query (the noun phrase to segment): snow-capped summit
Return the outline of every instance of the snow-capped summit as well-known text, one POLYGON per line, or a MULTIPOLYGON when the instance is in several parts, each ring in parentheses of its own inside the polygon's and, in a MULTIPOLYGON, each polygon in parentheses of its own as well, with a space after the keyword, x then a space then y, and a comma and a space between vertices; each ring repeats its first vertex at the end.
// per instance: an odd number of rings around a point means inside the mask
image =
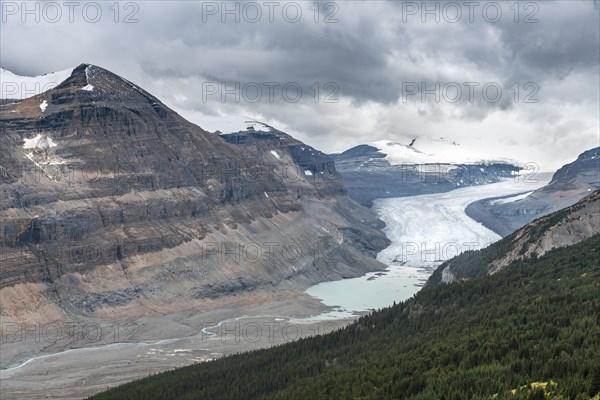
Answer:
POLYGON ((408 143, 404 144, 388 140, 381 140, 370 143, 367 145, 377 149, 379 153, 385 155, 384 159, 392 165, 409 164, 461 164, 474 163, 505 162, 517 165, 517 161, 492 155, 479 153, 450 139, 442 137, 437 138, 421 137, 417 137, 408 143))
POLYGON ((20 100, 28 98, 44 92, 57 86, 70 76, 75 68, 69 68, 61 71, 49 73, 37 76, 24 76, 18 75, 6 69, 0 67, 0 99, 16 99, 20 100))
POLYGON ((433 154, 427 154, 411 146, 388 140, 379 140, 368 144, 371 146, 377 148, 379 152, 385 155, 385 159, 392 165, 396 165, 404 163, 426 163, 433 162, 433 154))
POLYGON ((375 199, 408 196, 444 192, 467 186, 494 183, 506 178, 513 178, 521 168, 517 162, 485 154, 466 143, 460 143, 444 137, 415 137, 407 139, 404 143, 387 140, 382 140, 353 147, 339 154, 332 154, 336 168, 342 176, 350 197, 357 202, 370 207, 375 199))
POLYGON ((228 134, 233 133, 244 132, 250 130, 257 132, 271 132, 271 127, 266 124, 245 116, 235 115, 233 116, 205 116, 195 120, 195 122, 205 130, 212 133, 228 134))

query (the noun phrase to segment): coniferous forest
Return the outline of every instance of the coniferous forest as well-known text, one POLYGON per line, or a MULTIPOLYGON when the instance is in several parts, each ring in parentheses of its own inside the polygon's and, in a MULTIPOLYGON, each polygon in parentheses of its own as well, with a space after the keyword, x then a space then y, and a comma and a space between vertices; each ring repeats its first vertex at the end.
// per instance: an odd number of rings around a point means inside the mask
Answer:
POLYGON ((549 252, 542 257, 517 261, 495 275, 447 285, 428 286, 409 300, 375 312, 336 332, 291 343, 274 348, 241 354, 156 375, 95 395, 93 399, 356 399, 462 400, 467 399, 600 399, 600 234, 581 243, 549 252))

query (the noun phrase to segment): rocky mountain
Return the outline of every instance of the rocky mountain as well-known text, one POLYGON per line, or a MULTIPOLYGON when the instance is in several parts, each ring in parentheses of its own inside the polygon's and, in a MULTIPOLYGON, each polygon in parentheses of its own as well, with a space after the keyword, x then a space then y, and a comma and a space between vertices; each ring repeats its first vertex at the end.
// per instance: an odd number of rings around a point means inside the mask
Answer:
POLYGON ((374 199, 398 197, 445 192, 461 187, 498 182, 502 178, 512 177, 522 169, 513 160, 492 159, 486 160, 469 157, 456 143, 441 138, 435 141, 425 142, 426 146, 439 151, 439 155, 419 150, 422 140, 413 140, 409 145, 390 141, 380 141, 355 147, 338 154, 331 155, 348 191, 349 196, 357 202, 370 207, 374 199))
POLYGON ((600 189, 600 146, 582 153, 575 161, 560 168, 553 176, 550 182, 545 186, 532 192, 506 198, 494 198, 482 200, 469 205, 466 210, 467 214, 487 227, 502 236, 506 236, 528 223, 534 219, 569 206, 575 203, 593 191, 600 189))
POLYGON ((364 214, 365 210, 347 197, 343 181, 330 156, 294 138, 286 133, 271 126, 247 117, 235 116, 208 118, 203 122, 229 143, 242 147, 251 152, 268 165, 273 174, 282 178, 290 196, 296 199, 309 208, 315 204, 310 198, 336 198, 335 212, 359 223, 355 228, 350 226, 342 228, 348 240, 350 240, 366 254, 375 257, 379 249, 387 247, 389 240, 383 235, 376 234, 364 235, 372 228, 380 229, 385 226, 381 221, 375 220, 364 214), (361 226, 366 219, 370 229, 364 230, 361 226))
POLYGON ((271 126, 250 119, 245 130, 223 133, 219 135, 229 143, 246 148, 267 164, 271 166, 275 175, 282 177, 291 195, 297 198, 309 192, 316 196, 329 196, 342 195, 346 193, 341 177, 337 170, 331 157, 312 147, 271 126))
POLYGON ((43 323, 60 320, 131 318, 172 313, 183 309, 197 309, 208 299, 262 290, 301 290, 317 282, 385 268, 371 256, 388 243, 378 228, 381 223, 366 209, 349 200, 331 158, 274 129, 267 138, 253 131, 224 137, 207 132, 178 115, 145 90, 99 66, 81 64, 65 80, 50 90, 24 99, 3 102, 0 107, 0 245, 0 293, 2 322, 15 323, 30 322, 43 323))
POLYGON ((600 233, 600 190, 592 193, 573 205, 537 219, 531 222, 507 237, 481 250, 466 252, 442 264, 429 279, 427 285, 432 285, 476 278, 496 273, 512 263, 521 260, 541 257, 551 250, 576 244, 600 233))

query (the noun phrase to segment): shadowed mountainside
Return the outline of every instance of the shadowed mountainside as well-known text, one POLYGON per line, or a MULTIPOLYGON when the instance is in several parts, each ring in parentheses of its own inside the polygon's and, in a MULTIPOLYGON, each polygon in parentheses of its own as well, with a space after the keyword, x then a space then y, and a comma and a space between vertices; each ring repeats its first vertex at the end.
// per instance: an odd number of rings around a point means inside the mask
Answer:
POLYGON ((600 146, 582 153, 575 161, 560 168, 553 176, 548 185, 534 191, 524 198, 514 201, 508 201, 494 198, 482 200, 469 205, 465 211, 468 215, 490 229, 502 236, 506 236, 535 219, 574 204, 592 191, 600 189, 600 146))

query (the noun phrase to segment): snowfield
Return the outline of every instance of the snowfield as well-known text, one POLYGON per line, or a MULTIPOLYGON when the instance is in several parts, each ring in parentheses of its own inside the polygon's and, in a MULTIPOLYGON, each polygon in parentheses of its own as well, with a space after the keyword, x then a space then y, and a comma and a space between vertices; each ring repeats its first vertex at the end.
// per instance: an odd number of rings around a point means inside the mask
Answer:
POLYGON ((527 198, 534 191, 530 191, 525 193, 514 196, 506 197, 508 198, 499 199, 491 201, 490 204, 493 205, 504 204, 518 201, 527 198))
POLYGON ((2 83, 0 91, 0 98, 5 99, 16 99, 20 100, 40 94, 57 86, 70 76, 74 68, 70 68, 65 70, 32 77, 28 76, 21 76, 3 68, 0 68, 0 80, 2 83))
POLYGON ((430 138, 416 138, 412 146, 388 140, 381 140, 367 144, 377 148, 379 152, 386 155, 385 159, 392 165, 411 164, 464 164, 471 163, 484 164, 498 161, 511 164, 517 164, 517 161, 489 154, 483 154, 477 157, 473 157, 472 154, 479 154, 466 146, 461 145, 450 140, 442 137, 436 139, 430 138))

